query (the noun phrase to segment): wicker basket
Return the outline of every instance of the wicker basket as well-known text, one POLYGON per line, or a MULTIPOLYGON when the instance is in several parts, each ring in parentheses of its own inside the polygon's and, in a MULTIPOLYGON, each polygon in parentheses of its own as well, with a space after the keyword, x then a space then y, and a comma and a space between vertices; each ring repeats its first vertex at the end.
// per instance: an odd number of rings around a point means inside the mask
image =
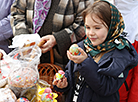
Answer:
POLYGON ((41 79, 47 81, 51 86, 52 88, 52 83, 54 76, 58 71, 58 70, 62 70, 62 68, 56 65, 48 63, 41 63, 43 64, 39 64, 38 67, 40 78, 41 79))
POLYGON ((50 58, 51 56, 50 60, 51 58, 51 63, 43 63, 38 65, 38 68, 40 79, 45 80, 48 84, 52 85, 49 87, 53 90, 52 91, 57 93, 58 95, 58 99, 57 97, 58 102, 63 102, 60 100, 64 100, 62 98, 62 93, 60 92, 56 92, 58 91, 54 90, 52 83, 54 78, 54 75, 59 71, 57 70, 61 70, 63 69, 59 66, 52 63, 54 63, 54 59, 53 50, 50 51, 50 58))

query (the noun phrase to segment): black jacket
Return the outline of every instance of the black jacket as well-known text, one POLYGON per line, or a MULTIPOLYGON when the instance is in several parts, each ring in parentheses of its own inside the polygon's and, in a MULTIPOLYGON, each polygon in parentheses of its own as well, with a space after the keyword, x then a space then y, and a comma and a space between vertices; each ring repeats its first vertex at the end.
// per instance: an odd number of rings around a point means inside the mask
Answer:
MULTIPOLYGON (((77 102, 119 102, 119 95, 118 90, 125 80, 127 76, 130 69, 137 65, 138 61, 138 56, 135 50, 131 44, 130 45, 132 49, 131 51, 128 51, 126 48, 122 50, 115 49, 103 55, 99 62, 97 63, 93 60, 91 56, 88 53, 88 58, 84 60, 81 64, 75 64, 74 62, 70 61, 68 63, 66 67, 67 69, 65 74, 68 79, 68 83, 69 83, 68 87, 64 89, 58 89, 55 85, 54 88, 58 91, 62 91, 66 93, 67 94, 66 98, 66 102, 73 102, 72 100, 74 92, 75 85, 74 78, 74 73, 77 69, 80 73, 82 77, 83 76, 85 79, 85 80, 79 93, 79 97, 77 102)), ((83 46, 83 42, 80 42, 78 45, 82 48, 84 48, 83 46)))

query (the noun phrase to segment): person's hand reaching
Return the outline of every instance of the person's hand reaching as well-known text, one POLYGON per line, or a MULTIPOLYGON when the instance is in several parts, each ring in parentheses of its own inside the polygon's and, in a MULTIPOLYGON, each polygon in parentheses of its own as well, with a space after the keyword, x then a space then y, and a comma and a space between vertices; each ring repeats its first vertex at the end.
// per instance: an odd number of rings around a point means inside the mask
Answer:
POLYGON ((39 45, 40 49, 41 47, 42 53, 46 53, 46 52, 51 50, 53 47, 54 46, 56 45, 56 40, 54 36, 52 35, 47 35, 43 37, 42 36, 40 43, 42 42, 46 42, 44 43, 40 46, 39 45))

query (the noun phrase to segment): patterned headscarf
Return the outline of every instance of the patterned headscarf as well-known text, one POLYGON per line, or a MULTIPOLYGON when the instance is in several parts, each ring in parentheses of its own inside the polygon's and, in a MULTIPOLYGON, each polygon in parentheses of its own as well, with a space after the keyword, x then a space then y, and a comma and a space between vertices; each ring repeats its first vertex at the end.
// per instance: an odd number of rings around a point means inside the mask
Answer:
POLYGON ((125 48, 127 46, 129 48, 130 48, 129 44, 127 40, 121 36, 119 35, 123 32, 124 28, 124 22, 122 17, 120 13, 115 6, 104 0, 100 0, 97 2, 104 1, 110 4, 111 12, 111 21, 107 36, 106 40, 101 44, 97 46, 93 46, 91 42, 88 37, 84 40, 84 45, 86 48, 86 52, 90 53, 90 54, 92 57, 102 52, 104 52, 110 50, 114 48, 121 49, 125 48))
POLYGON ((35 3, 34 7, 34 11, 33 26, 33 33, 38 33, 38 32, 40 29, 44 21, 48 14, 51 4, 51 0, 36 0, 35 3))

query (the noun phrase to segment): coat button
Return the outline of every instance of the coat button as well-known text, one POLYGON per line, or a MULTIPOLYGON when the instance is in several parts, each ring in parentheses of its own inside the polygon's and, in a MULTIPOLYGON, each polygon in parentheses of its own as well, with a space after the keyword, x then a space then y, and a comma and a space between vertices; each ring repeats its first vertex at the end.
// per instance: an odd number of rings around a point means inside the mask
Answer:
POLYGON ((89 88, 88 84, 87 86, 86 84, 86 88, 89 88))

